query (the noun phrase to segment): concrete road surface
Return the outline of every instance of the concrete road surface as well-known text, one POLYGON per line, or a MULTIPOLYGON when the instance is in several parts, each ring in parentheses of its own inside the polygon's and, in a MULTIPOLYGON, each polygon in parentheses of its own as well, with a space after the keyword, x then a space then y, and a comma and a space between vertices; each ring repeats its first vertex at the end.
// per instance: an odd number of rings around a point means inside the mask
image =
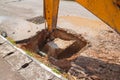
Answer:
POLYGON ((12 70, 11 66, 2 58, 0 58, 0 80, 26 80, 17 72, 12 70))
MULTIPOLYGON (((33 18, 34 17, 39 16, 41 15, 42 17, 43 13, 43 0, 0 0, 0 16, 6 16, 17 17, 25 19, 33 18)), ((87 10, 77 3, 72 1, 68 1, 60 0, 59 12, 59 16, 69 16, 67 15, 71 16, 75 16, 86 17, 92 19, 99 19, 97 18, 87 10)))

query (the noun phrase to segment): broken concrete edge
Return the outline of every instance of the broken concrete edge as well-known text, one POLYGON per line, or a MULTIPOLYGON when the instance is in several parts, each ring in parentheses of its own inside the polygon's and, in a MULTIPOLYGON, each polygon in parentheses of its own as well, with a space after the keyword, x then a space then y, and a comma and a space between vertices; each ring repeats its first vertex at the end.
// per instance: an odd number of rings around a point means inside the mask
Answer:
POLYGON ((34 58, 33 57, 29 55, 21 49, 12 44, 12 43, 2 36, 0 34, 0 39, 1 37, 4 41, 5 42, 6 42, 12 46, 14 48, 19 51, 24 55, 31 59, 35 62, 41 67, 52 74, 59 78, 63 80, 69 80, 60 75, 52 71, 52 69, 47 66, 34 58))

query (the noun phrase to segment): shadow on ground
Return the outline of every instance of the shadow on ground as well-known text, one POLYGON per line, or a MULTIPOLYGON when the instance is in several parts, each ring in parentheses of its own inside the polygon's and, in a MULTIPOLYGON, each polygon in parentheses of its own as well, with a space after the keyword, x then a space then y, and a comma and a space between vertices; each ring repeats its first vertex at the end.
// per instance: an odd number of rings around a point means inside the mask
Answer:
POLYGON ((101 60, 96 59, 88 57, 81 56, 75 61, 76 62, 71 65, 73 66, 69 71, 70 73, 75 76, 79 78, 79 79, 83 77, 86 77, 87 79, 88 80, 120 80, 120 65, 111 63, 105 62, 101 60))

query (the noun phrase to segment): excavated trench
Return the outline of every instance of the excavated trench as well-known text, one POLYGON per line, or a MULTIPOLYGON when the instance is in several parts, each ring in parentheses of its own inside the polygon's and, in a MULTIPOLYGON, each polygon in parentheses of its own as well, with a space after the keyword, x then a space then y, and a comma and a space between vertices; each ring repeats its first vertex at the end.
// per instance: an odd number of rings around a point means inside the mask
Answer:
POLYGON ((71 61, 72 62, 79 56, 81 51, 84 50, 87 44, 87 41, 80 35, 74 33, 69 30, 59 29, 57 29, 52 32, 53 33, 48 34, 47 30, 43 30, 37 33, 38 34, 28 40, 26 43, 22 44, 22 48, 23 48, 36 53, 41 55, 41 53, 38 53, 42 51, 44 53, 48 56, 48 58, 49 62, 58 67, 64 71, 66 72, 70 69, 71 65, 71 61))

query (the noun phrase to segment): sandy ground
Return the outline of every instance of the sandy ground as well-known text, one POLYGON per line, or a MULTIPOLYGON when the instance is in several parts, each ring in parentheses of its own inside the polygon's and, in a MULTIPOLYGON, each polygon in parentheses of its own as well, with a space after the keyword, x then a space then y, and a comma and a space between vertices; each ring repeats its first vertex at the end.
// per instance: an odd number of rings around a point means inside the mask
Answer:
POLYGON ((84 50, 81 52, 79 52, 79 57, 74 61, 73 66, 70 70, 69 72, 73 75, 79 77, 76 79, 82 79, 82 77, 86 78, 86 77, 90 80, 118 80, 120 79, 119 74, 120 76, 120 38, 119 34, 112 29, 107 25, 101 21, 99 20, 92 20, 87 18, 83 18, 75 16, 62 16, 64 17, 60 17, 60 19, 58 25, 63 28, 72 30, 72 31, 77 33, 78 34, 82 34, 82 35, 89 43, 88 47, 84 50), (80 72, 81 71, 83 72, 80 72))

